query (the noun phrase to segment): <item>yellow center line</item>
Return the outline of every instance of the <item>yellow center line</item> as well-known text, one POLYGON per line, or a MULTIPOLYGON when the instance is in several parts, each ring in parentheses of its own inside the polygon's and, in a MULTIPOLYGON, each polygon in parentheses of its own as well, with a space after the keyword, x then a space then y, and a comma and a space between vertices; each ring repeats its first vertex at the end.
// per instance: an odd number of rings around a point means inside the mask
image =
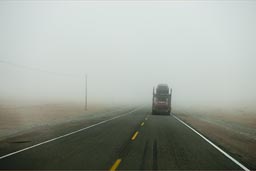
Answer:
POLYGON ((144 122, 142 122, 141 125, 142 127, 144 124, 144 122))
POLYGON ((137 130, 132 137, 131 140, 135 140, 139 132, 137 130))
POLYGON ((122 159, 117 159, 113 165, 110 169, 110 171, 115 171, 119 165, 121 163, 122 159))

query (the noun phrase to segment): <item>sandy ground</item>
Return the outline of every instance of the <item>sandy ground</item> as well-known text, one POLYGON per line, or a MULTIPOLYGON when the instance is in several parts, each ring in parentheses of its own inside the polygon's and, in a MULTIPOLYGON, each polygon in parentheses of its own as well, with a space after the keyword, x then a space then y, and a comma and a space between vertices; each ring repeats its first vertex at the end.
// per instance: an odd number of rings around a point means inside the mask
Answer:
MULTIPOLYGON (((209 110, 200 110, 187 110, 187 112, 181 111, 175 111, 175 114, 180 118, 191 125, 207 137, 220 146, 236 158, 243 162, 250 168, 256 169, 256 112, 245 110, 223 110, 219 109, 209 110)), ((85 116, 91 116, 93 117, 112 109, 114 108, 100 104, 90 104, 88 111, 85 111, 81 104, 71 103, 60 103, 36 104, 32 105, 30 104, 6 103, 1 100, 0 107, 0 140, 21 134, 25 132, 40 126, 49 126, 71 121, 82 119, 85 116)))
POLYGON ((252 169, 256 170, 256 114, 251 111, 241 110, 226 110, 217 109, 205 112, 201 110, 202 111, 194 111, 184 112, 178 111, 176 115, 184 121, 200 132, 214 142, 233 156, 243 162, 247 166, 252 169))
POLYGON ((63 103, 53 104, 55 103, 43 104, 37 104, 33 105, 29 104, 19 104, 1 103, 0 108, 0 140, 21 134, 25 132, 40 126, 49 126, 63 123, 67 122, 81 119, 85 116, 90 116, 94 117, 94 115, 99 115, 96 113, 102 113, 112 109, 112 107, 98 104, 93 104, 89 105, 88 109, 86 112, 81 104, 63 103))

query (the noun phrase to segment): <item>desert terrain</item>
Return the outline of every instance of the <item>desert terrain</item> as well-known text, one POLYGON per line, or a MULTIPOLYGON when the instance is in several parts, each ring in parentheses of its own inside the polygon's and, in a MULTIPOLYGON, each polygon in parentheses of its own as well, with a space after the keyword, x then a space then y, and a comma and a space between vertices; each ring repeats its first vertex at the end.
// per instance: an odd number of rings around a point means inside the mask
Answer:
MULTIPOLYGON (((249 166, 251 168, 256 168, 255 162, 256 160, 256 116, 253 110, 243 109, 239 110, 235 109, 231 110, 216 108, 208 111, 195 109, 175 110, 174 114, 200 132, 235 158, 249 166)), ((90 104, 87 110, 85 112, 83 104, 73 103, 32 103, 12 103, 4 101, 1 101, 0 110, 0 141, 13 137, 15 137, 36 129, 47 128, 69 122, 75 122, 86 118, 101 117, 108 111, 121 109, 122 105, 118 107, 100 104, 90 104)))
POLYGON ((65 123, 68 122, 73 122, 84 119, 84 117, 100 117, 109 110, 113 110, 115 107, 107 105, 99 104, 89 104, 88 109, 89 110, 85 110, 83 104, 76 103, 58 102, 41 103, 37 102, 31 103, 12 101, 12 103, 9 101, 1 101, 0 110, 0 140, 20 135, 34 129, 39 129, 43 127, 47 127, 65 123))
POLYGON ((256 168, 256 163, 255 165, 256 157, 256 117, 255 110, 246 108, 239 109, 226 109, 217 108, 208 111, 195 109, 187 110, 186 112, 178 111, 176 115, 205 136, 223 149, 231 155, 243 162, 249 164, 249 168, 256 168))

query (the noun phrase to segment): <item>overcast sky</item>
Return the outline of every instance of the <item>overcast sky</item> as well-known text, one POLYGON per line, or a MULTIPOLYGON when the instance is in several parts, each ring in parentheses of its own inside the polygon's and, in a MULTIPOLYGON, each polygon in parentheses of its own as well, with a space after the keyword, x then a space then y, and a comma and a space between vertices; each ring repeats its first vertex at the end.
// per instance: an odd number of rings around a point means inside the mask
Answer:
POLYGON ((77 101, 83 102, 84 92, 84 74, 88 73, 88 84, 89 100, 113 103, 122 102, 136 102, 151 103, 152 87, 159 83, 168 83, 174 90, 173 100, 175 105, 187 105, 194 104, 201 105, 216 104, 241 105, 252 104, 256 102, 256 15, 256 1, 195 1, 143 2, 120 2, 56 1, 52 2, 35 1, 0 1, 0 8, 0 95, 3 98, 36 99, 53 99, 77 101))

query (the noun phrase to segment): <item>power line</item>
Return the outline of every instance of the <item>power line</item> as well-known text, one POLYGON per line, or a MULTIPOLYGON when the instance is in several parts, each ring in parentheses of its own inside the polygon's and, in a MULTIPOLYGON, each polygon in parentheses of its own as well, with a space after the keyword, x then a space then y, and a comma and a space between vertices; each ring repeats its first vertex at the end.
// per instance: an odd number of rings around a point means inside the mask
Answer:
POLYGON ((33 71, 41 72, 51 74, 62 76, 82 76, 83 74, 66 73, 60 72, 56 72, 43 69, 39 68, 26 65, 16 63, 0 59, 0 63, 5 64, 18 68, 20 68, 33 71))
MULTIPOLYGON (((0 59, 0 63, 9 65, 15 67, 29 70, 34 71, 46 73, 51 74, 62 76, 67 76, 71 77, 72 75, 72 77, 77 76, 83 76, 84 78, 84 73, 83 75, 81 74, 75 74, 67 73, 55 72, 51 71, 38 68, 25 65, 21 64, 19 64, 12 62, 0 59)), ((86 110, 88 109, 88 105, 87 102, 88 101, 87 96, 88 92, 87 91, 87 73, 85 76, 85 97, 84 102, 85 104, 84 109, 86 110)))

